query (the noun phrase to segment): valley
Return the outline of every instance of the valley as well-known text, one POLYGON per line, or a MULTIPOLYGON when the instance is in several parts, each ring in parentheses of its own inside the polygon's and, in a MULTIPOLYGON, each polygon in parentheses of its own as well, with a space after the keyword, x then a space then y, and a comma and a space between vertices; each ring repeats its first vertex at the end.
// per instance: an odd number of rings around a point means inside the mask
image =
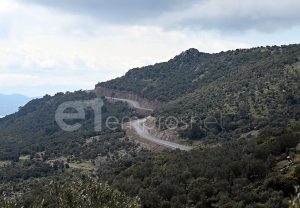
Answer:
POLYGON ((195 49, 190 49, 165 62, 129 70, 124 76, 104 82, 96 83, 94 91, 57 92, 54 96, 47 95, 30 101, 16 112, 0 119, 0 191, 7 193, 0 203, 17 203, 19 207, 35 204, 57 206, 53 190, 65 197, 65 191, 76 190, 71 196, 76 196, 81 192, 71 185, 76 184, 87 192, 99 188, 101 184, 107 184, 100 190, 107 190, 111 194, 121 193, 120 197, 129 203, 136 203, 136 207, 272 207, 288 207, 290 199, 296 200, 297 192, 294 187, 299 185, 300 177, 299 155, 300 129, 300 95, 299 87, 300 59, 300 44, 232 50, 213 54, 199 52, 195 49), (65 109, 62 113, 74 115, 62 120, 68 126, 80 125, 75 131, 64 131, 55 120, 58 107, 67 103, 75 104, 65 109), (104 101, 99 116, 92 104, 96 100, 104 101), (101 128, 101 132, 94 129, 96 125, 101 128), (294 159, 293 165, 287 157, 294 159))

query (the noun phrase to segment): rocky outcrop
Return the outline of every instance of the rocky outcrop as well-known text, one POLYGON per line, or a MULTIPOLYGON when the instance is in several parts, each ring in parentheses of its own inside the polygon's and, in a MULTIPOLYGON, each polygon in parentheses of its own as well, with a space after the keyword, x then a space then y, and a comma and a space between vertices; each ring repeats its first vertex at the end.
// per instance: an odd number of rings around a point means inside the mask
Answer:
POLYGON ((180 144, 181 143, 176 134, 176 131, 174 130, 160 130, 155 127, 155 118, 151 117, 148 117, 145 123, 145 125, 147 128, 150 135, 158 139, 172 142, 180 144))
POLYGON ((127 92, 120 91, 116 90, 99 87, 95 87, 94 91, 97 96, 102 96, 111 97, 114 93, 114 97, 119 98, 125 99, 132 100, 139 102, 140 106, 144 108, 153 109, 153 110, 158 108, 162 107, 163 103, 157 102, 149 101, 134 94, 127 92))

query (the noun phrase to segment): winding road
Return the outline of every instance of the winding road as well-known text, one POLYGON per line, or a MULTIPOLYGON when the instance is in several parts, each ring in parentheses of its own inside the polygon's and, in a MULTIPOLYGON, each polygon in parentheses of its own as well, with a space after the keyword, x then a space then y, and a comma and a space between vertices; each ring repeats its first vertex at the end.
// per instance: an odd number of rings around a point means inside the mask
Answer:
MULTIPOLYGON (((112 98, 115 100, 123 101, 128 103, 134 107, 135 108, 143 110, 152 111, 154 110, 152 109, 144 108, 140 106, 140 104, 136 101, 126 99, 116 98, 112 98)), ((106 98, 110 98, 112 97, 108 97, 106 98)))
POLYGON ((143 138, 160 145, 171 148, 172 149, 176 149, 178 148, 182 150, 189 150, 193 148, 183 145, 182 145, 168 141, 158 139, 149 134, 147 127, 143 124, 146 120, 146 118, 143 119, 141 119, 131 122, 131 126, 137 133, 137 134, 143 138))
MULTIPOLYGON (((173 149, 187 150, 191 150, 193 148, 191 147, 175 143, 168 141, 162 140, 154 137, 149 133, 147 128, 144 124, 145 120, 146 122, 146 117, 142 119, 136 120, 130 123, 131 128, 132 128, 136 131, 139 136, 154 143, 173 149)), ((125 99, 118 98, 114 98, 114 100, 118 100, 122 101, 127 102, 135 108, 144 110, 153 111, 152 109, 149 109, 141 107, 139 103, 136 101, 125 99)), ((112 97, 108 97, 106 98, 110 98, 112 97)))

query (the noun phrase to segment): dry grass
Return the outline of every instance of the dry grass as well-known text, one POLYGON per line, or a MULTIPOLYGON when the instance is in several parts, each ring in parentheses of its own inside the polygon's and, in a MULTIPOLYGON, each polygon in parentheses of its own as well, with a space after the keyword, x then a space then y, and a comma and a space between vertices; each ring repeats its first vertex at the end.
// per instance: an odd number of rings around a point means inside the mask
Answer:
POLYGON ((5 166, 10 164, 12 162, 10 161, 0 161, 0 168, 5 167, 5 166))

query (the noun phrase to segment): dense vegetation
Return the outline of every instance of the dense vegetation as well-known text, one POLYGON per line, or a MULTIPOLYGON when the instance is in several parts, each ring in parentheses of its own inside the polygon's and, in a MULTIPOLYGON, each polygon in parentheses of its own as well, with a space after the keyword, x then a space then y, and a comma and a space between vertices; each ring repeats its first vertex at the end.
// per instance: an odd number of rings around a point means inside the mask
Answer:
POLYGON ((96 86, 135 93, 149 100, 154 100, 166 103, 164 107, 152 113, 156 120, 157 128, 164 130, 167 125, 161 125, 169 116, 173 116, 179 121, 177 131, 178 136, 184 139, 188 138, 190 142, 194 140, 201 140, 206 143, 220 143, 212 149, 198 150, 187 152, 174 152, 161 155, 127 169, 116 175, 110 175, 107 179, 112 186, 126 192, 130 195, 140 195, 145 207, 181 207, 186 206, 209 207, 221 206, 228 207, 262 207, 286 207, 288 198, 295 193, 294 185, 298 184, 299 178, 297 173, 290 175, 281 175, 278 167, 274 168, 277 163, 284 160, 289 153, 291 147, 295 147, 299 143, 298 128, 290 129, 294 122, 299 121, 300 109, 299 77, 300 67, 300 44, 285 46, 259 47, 248 49, 241 49, 213 54, 201 53, 194 49, 186 51, 167 62, 141 68, 132 69, 122 77, 107 82, 99 83, 96 86), (210 126, 204 125, 207 117, 217 124, 210 126), (252 132, 261 132, 257 138, 245 139, 250 136, 252 132), (180 128, 187 124, 190 125, 185 129, 180 128))
MULTIPOLYGON (((124 76, 109 81, 96 84, 98 86, 124 91, 132 92, 144 97, 149 100, 155 100, 165 102, 179 98, 188 93, 193 92, 198 89, 205 88, 209 85, 219 83, 216 88, 221 86, 223 90, 229 93, 240 89, 249 85, 259 83, 265 87, 269 84, 264 82, 266 78, 272 75, 273 80, 285 78, 282 74, 292 73, 296 74, 297 68, 293 70, 285 71, 285 66, 294 64, 298 61, 300 45, 294 45, 285 46, 261 47, 247 49, 241 49, 213 54, 203 53, 199 52, 195 49, 190 49, 184 52, 167 62, 157 64, 140 68, 136 68, 129 70, 124 76), (245 80, 247 80, 248 85, 245 84, 245 80), (238 85, 234 84, 241 83, 238 85)), ((261 86, 256 87, 261 91, 261 86)))
MULTIPOLYGON (((127 138, 124 130, 121 125, 122 118, 126 116, 134 117, 132 116, 141 117, 141 115, 121 102, 111 102, 102 97, 104 105, 101 109, 102 128, 101 131, 94 131, 94 113, 93 109, 89 107, 85 108, 85 119, 73 119, 64 121, 69 124, 79 123, 83 126, 74 132, 68 132, 60 129, 55 120, 55 113, 59 105, 67 101, 85 101, 94 100, 96 97, 94 93, 88 93, 84 91, 77 91, 73 93, 58 93, 54 96, 45 95, 43 98, 33 100, 24 106, 17 112, 4 118, 0 119, 0 193, 5 192, 9 195, 14 195, 32 190, 38 190, 46 184, 46 180, 50 178, 64 183, 73 175, 81 175, 81 172, 96 174, 104 174, 121 165, 130 166, 135 159, 138 150, 138 146, 127 138), (114 116, 119 119, 119 124, 111 124, 108 129, 106 121, 109 116, 114 116), (87 163, 87 165, 82 167, 79 165, 87 163)), ((66 109, 67 111, 75 113, 74 109, 66 109)), ((116 120, 108 120, 112 123, 116 120)))
POLYGON ((33 197, 32 201, 25 201, 22 199, 4 199, 1 205, 0 202, 1 207, 10 208, 29 206, 32 208, 49 207, 70 207, 83 208, 87 207, 94 208, 100 208, 98 207, 109 208, 113 207, 116 208, 137 208, 141 207, 139 198, 135 197, 130 198, 123 194, 114 191, 106 184, 101 183, 97 180, 93 178, 89 177, 83 180, 79 178, 75 178, 71 181, 63 185, 60 184, 55 181, 51 181, 43 190, 43 193, 36 197, 33 197))
POLYGON ((295 154, 296 150, 294 149, 300 141, 300 124, 292 124, 286 128, 267 129, 261 132, 257 138, 242 139, 234 142, 226 142, 222 145, 211 149, 184 151, 176 151, 169 153, 159 154, 155 157, 139 163, 123 171, 108 175, 106 179, 111 186, 125 192, 130 196, 134 196, 138 195, 141 199, 145 207, 235 207, 252 207, 281 208, 288 207, 288 200, 295 192, 294 186, 298 184, 300 177, 299 172, 300 167, 292 174, 286 175, 282 175, 276 165, 278 161, 285 160, 287 156, 295 154))
MULTIPOLYGON (((300 45, 292 45, 294 46, 280 47, 260 48, 251 50, 237 51, 235 55, 225 59, 228 63, 225 68, 218 69, 218 66, 212 66, 207 70, 213 75, 218 74, 218 71, 227 71, 226 73, 219 76, 214 80, 208 76, 205 86, 199 88, 193 92, 182 97, 173 102, 168 103, 165 107, 154 115, 164 116, 171 115, 189 120, 192 116, 201 118, 202 120, 211 115, 219 119, 222 114, 222 130, 220 127, 204 135, 214 135, 221 133, 218 137, 229 138, 238 138, 243 133, 253 130, 259 130, 266 126, 286 126, 290 120, 299 120, 300 114, 300 100, 299 81, 300 63, 297 58, 300 57, 300 45), (225 132, 230 132, 230 134, 225 134, 225 132)), ((205 82, 205 75, 202 80, 205 82)), ((187 135, 183 132, 182 136, 187 135)))
POLYGON ((132 145, 128 142, 117 139, 125 137, 125 132, 119 125, 113 130, 105 125, 106 121, 109 116, 116 116, 121 122, 123 117, 128 116, 141 116, 121 102, 111 103, 104 98, 105 104, 102 108, 102 131, 94 131, 94 113, 92 108, 87 108, 85 114, 85 119, 68 121, 70 125, 77 122, 81 123, 82 127, 76 131, 68 132, 61 129, 57 124, 55 118, 55 113, 59 105, 66 101, 91 100, 95 98, 95 94, 82 91, 78 91, 74 93, 57 93, 54 97, 47 95, 40 99, 35 99, 20 109, 17 113, 7 116, 0 120, 0 160, 12 160, 17 162, 21 155, 34 155, 38 152, 43 152, 43 160, 64 156, 73 156, 76 160, 83 159, 93 159, 99 155, 107 155, 107 152, 122 148, 127 145, 132 145), (87 139, 95 137, 91 142, 87 142, 87 139), (97 136, 102 139, 97 139, 97 136))
MULTIPOLYGON (((82 91, 58 93, 54 96, 45 95, 42 99, 35 99, 20 108, 18 112, 0 119, 0 191, 4 196, 0 198, 1 206, 37 207, 45 206, 52 207, 97 207, 101 206, 114 207, 189 207, 279 207, 288 207, 288 201, 297 194, 295 186, 300 184, 300 126, 299 122, 300 112, 299 74, 300 70, 300 45, 261 47, 249 49, 241 49, 213 54, 201 53, 194 49, 186 51, 167 62, 130 70, 123 77, 97 84, 96 86, 135 93, 149 100, 164 102, 164 107, 152 112, 157 124, 172 116, 179 120, 179 124, 170 119, 168 125, 177 125, 176 134, 187 142, 200 145, 189 152, 176 150, 159 154, 142 150, 128 138, 120 123, 124 117, 145 117, 122 102, 112 102, 102 97, 104 105, 101 109, 102 131, 94 131, 95 121, 94 111, 90 106, 84 109, 86 119, 70 119, 64 121, 71 125, 77 122, 83 126, 77 130, 70 132, 60 129, 55 120, 55 112, 61 104, 67 101, 84 101, 96 99, 95 93, 82 91), (110 116, 114 116, 120 121, 109 128, 104 124, 110 116), (188 128, 180 128, 188 123, 188 128), (258 133, 257 137, 252 132, 258 133)), ((77 112, 70 107, 66 112, 77 112)), ((158 125, 163 131, 167 125, 158 125)))
MULTIPOLYGON (((153 114, 157 119, 173 116, 188 123, 195 122, 194 128, 189 128, 185 131, 178 131, 179 137, 197 140, 207 137, 207 141, 215 140, 237 138, 243 133, 261 129, 268 125, 284 127, 291 120, 299 120, 300 114, 300 92, 299 88, 300 58, 300 45, 295 44, 286 46, 259 47, 248 49, 241 49, 213 54, 200 53, 195 49, 191 49, 179 55, 167 62, 130 70, 122 77, 107 82, 99 83, 95 86, 104 87, 132 92, 151 100, 157 100, 165 103, 164 107, 153 114), (215 117, 220 125, 212 129, 205 128, 202 121, 211 116, 215 117), (193 117, 198 118, 193 121, 193 117)), ((185 124, 180 122, 179 126, 185 124)))
POLYGON ((191 92, 197 88, 197 84, 191 81, 195 78, 194 73, 190 73, 197 69, 198 62, 204 62, 209 59, 212 55, 204 53, 200 53, 195 49, 191 49, 178 56, 168 62, 156 64, 152 66, 145 67, 132 69, 127 72, 124 76, 109 81, 96 84, 96 87, 99 86, 117 90, 132 92, 137 94, 149 100, 155 100, 164 102, 175 99, 187 93, 191 92))

